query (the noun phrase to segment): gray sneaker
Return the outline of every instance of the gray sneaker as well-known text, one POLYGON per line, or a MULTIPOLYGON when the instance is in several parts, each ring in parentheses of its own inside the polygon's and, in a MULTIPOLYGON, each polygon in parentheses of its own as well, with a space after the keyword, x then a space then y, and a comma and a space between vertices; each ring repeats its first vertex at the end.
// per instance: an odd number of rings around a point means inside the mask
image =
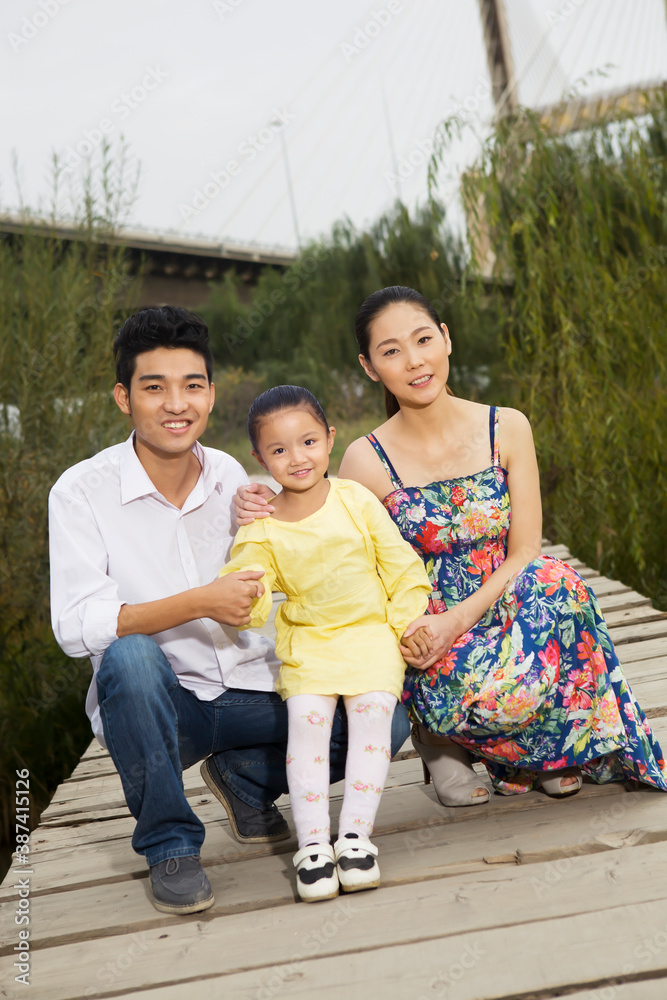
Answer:
POLYGON ((211 887, 201 864, 199 856, 191 856, 171 858, 150 867, 150 881, 155 908, 161 912, 187 914, 207 909, 215 903, 211 887))

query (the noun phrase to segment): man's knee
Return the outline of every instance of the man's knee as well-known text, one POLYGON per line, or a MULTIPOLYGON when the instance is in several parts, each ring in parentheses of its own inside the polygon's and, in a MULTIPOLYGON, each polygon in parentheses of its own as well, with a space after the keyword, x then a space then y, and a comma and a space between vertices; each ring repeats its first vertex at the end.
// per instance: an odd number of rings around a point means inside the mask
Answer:
POLYGON ((97 675, 97 683, 106 689, 111 683, 116 687, 121 686, 129 691, 154 690, 158 687, 161 679, 167 686, 178 682, 164 654, 156 642, 147 635, 129 635, 116 640, 105 650, 97 675))

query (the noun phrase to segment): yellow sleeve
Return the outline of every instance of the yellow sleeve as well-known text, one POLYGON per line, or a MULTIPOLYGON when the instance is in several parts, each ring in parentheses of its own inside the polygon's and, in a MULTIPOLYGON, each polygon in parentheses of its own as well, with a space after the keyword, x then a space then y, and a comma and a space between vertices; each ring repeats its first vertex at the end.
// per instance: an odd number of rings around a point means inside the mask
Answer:
MULTIPOLYGON (((230 555, 230 559, 220 571, 220 576, 244 570, 263 570, 265 574, 261 581, 264 586, 264 594, 253 601, 251 612, 251 622, 241 628, 259 628, 266 624, 272 608, 272 590, 275 589, 276 573, 268 540, 248 537, 249 532, 242 526, 238 531, 230 555)), ((250 524, 247 528, 254 528, 250 524)))
POLYGON ((422 559, 402 536, 397 526, 379 500, 369 491, 355 482, 354 498, 358 503, 374 544, 377 568, 388 597, 387 619, 399 640, 410 623, 425 613, 432 587, 422 559))

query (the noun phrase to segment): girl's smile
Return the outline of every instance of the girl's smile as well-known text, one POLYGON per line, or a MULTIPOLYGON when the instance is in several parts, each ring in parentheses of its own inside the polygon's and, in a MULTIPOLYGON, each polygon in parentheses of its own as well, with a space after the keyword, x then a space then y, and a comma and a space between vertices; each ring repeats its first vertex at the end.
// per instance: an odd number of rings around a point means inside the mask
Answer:
POLYGON ((326 428, 307 407, 293 407, 271 413, 262 419, 258 430, 257 450, 252 453, 285 491, 302 494, 317 488, 321 484, 328 486, 324 481, 335 434, 335 428, 326 428))

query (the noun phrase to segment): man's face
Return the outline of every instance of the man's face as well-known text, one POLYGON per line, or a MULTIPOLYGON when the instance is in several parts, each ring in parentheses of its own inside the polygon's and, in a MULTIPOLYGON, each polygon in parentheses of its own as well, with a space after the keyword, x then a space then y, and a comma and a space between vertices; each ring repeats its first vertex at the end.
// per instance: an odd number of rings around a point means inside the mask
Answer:
POLYGON ((214 402, 214 385, 208 382, 205 363, 201 355, 188 349, 176 348, 157 348, 137 356, 129 392, 120 382, 115 386, 114 397, 121 411, 131 417, 135 427, 137 452, 144 448, 157 457, 175 456, 188 452, 204 430, 214 402))

